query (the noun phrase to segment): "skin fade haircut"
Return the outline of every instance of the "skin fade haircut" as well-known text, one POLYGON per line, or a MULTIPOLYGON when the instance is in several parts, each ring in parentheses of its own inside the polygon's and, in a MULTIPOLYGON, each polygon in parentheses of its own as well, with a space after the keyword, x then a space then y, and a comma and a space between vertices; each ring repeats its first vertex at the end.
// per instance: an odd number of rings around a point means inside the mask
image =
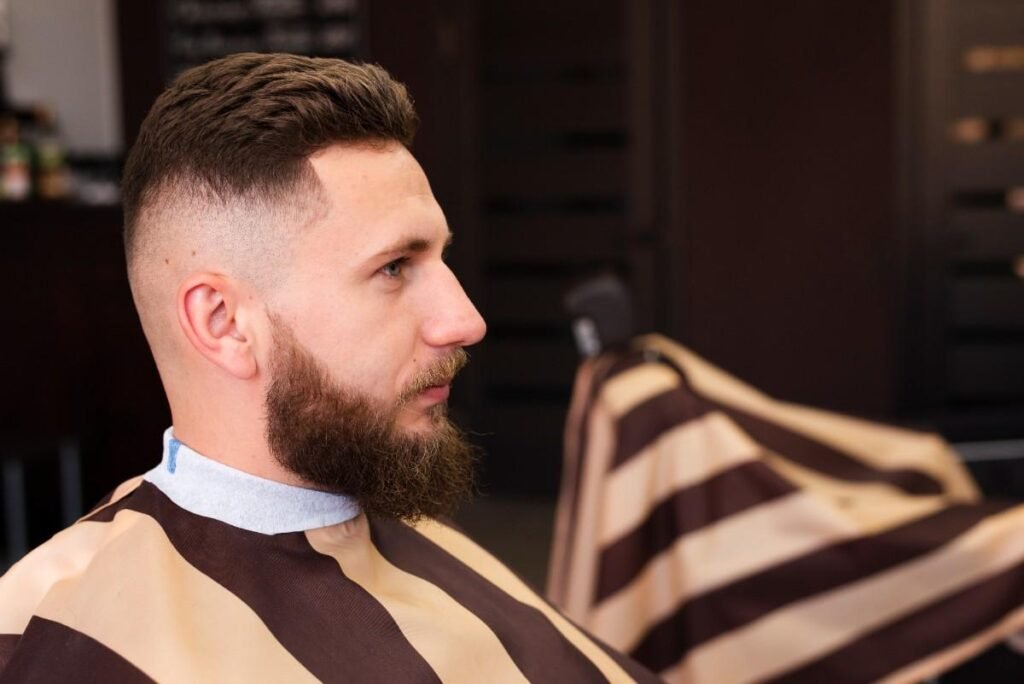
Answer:
POLYGON ((242 53, 216 60, 184 72, 159 96, 141 126, 139 135, 126 161, 123 183, 124 239, 130 277, 148 242, 159 239, 152 228, 163 212, 249 205, 262 208, 293 205, 296 199, 314 200, 319 184, 308 161, 309 156, 333 144, 383 145, 394 141, 410 146, 419 122, 407 90, 380 67, 336 60, 281 54, 242 53))
MULTIPOLYGON (((223 58, 182 73, 155 102, 126 161, 123 184, 125 248, 132 293, 158 366, 172 365, 167 317, 158 315, 180 274, 154 276, 174 266, 165 256, 183 245, 200 245, 225 259, 235 275, 264 290, 275 286, 273 270, 287 267, 288 244, 295 233, 323 212, 322 185, 308 158, 333 145, 367 146, 373 149, 412 142, 419 121, 405 88, 380 67, 292 55, 243 53, 223 58)), ((428 386, 449 383, 469 358, 460 347, 420 372, 394 402, 382 402, 336 378, 273 311, 267 311, 275 332, 264 405, 267 444, 280 465, 317 488, 353 496, 368 514, 410 520, 449 513, 472 491, 475 451, 448 418, 444 403, 431 408, 429 431, 408 433, 395 423, 403 407, 428 386)))

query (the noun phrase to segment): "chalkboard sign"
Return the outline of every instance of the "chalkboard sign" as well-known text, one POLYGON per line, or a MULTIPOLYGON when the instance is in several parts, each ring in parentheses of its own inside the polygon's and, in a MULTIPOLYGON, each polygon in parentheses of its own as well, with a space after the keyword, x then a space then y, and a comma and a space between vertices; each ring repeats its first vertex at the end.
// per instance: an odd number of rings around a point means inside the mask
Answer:
POLYGON ((183 70, 219 57, 238 52, 284 52, 314 56, 357 59, 365 57, 365 0, 166 0, 166 76, 168 80, 183 70))

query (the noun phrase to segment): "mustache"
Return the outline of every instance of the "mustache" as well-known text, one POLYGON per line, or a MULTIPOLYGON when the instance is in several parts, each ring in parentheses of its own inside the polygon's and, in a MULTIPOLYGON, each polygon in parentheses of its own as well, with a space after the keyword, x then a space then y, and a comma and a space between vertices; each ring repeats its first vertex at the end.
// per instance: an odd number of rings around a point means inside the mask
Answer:
POLYGON ((454 378, 467 364, 469 360, 469 355, 463 348, 457 348, 450 354, 437 360, 416 376, 402 394, 399 400, 399 404, 407 402, 430 387, 450 384, 454 378))

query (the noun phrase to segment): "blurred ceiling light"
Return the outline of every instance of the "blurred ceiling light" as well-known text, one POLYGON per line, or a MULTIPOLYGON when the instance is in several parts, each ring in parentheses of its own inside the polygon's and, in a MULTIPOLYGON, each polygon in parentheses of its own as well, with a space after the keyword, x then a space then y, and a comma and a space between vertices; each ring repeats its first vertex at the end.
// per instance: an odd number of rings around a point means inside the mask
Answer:
POLYGON ((1013 270, 1015 275, 1020 279, 1024 279, 1024 255, 1019 255, 1014 258, 1013 265, 1013 270))
POLYGON ((1020 141, 1024 140, 1024 117, 1008 117, 1004 123, 1004 138, 1011 141, 1020 141))
POLYGON ((1005 196, 1005 205, 1012 213, 1024 213, 1024 187, 1017 186, 1008 189, 1005 196))
POLYGON ((1024 45, 1012 45, 1008 46, 979 46, 971 48, 964 53, 964 65, 967 70, 972 72, 981 73, 996 71, 1011 71, 1024 70, 1024 45))
POLYGON ((953 122, 950 127, 950 137, 957 142, 967 144, 975 144, 985 141, 989 136, 989 122, 985 118, 979 117, 964 117, 953 122))

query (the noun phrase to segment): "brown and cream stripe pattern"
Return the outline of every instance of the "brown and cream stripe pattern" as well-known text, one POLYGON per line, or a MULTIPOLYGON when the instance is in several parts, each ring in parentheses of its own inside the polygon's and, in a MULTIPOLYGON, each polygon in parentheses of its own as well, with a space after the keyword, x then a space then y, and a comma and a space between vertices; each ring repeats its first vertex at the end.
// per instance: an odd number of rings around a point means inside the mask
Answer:
POLYGON ((634 352, 595 359, 580 369, 566 431, 566 459, 548 587, 549 597, 579 624, 673 682, 912 682, 931 677, 1024 628, 1024 507, 980 501, 974 483, 946 444, 936 437, 774 401, 662 337, 641 338, 634 352))
POLYGON ((133 480, 92 513, 30 554, 0 579, 0 682, 42 681, 279 682, 615 682, 656 681, 652 675, 575 627, 492 557, 454 529, 430 520, 414 526, 359 517, 337 525, 301 532, 270 535, 248 531, 181 509, 150 481, 133 480))

